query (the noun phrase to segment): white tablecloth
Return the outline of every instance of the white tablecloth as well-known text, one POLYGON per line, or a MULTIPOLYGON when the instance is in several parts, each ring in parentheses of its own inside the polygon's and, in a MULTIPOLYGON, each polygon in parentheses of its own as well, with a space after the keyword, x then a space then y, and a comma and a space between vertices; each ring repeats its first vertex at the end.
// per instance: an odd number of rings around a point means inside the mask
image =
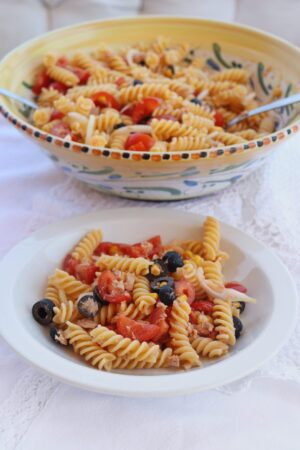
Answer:
MULTIPOLYGON (((247 379, 221 389, 169 399, 133 399, 99 395, 65 385, 33 368, 19 357, 0 339, 0 450, 33 450, 41 448, 45 450, 69 450, 100 448, 111 450, 159 449, 172 450, 194 449, 267 450, 299 450, 300 360, 300 335, 298 326, 287 345, 269 362, 247 379)), ((124 206, 137 206, 143 203, 106 196, 93 191, 76 181, 66 178, 38 149, 37 145, 28 141, 0 118, 0 167, 0 256, 38 227, 58 219, 87 211, 124 206)), ((277 152, 267 165, 247 180, 216 196, 170 204, 171 207, 212 214, 242 228, 270 245, 287 264, 300 286, 300 241, 299 237, 300 211, 300 151, 297 140, 291 141, 290 148, 277 152)), ((148 207, 159 207, 167 205, 147 203, 148 207)))

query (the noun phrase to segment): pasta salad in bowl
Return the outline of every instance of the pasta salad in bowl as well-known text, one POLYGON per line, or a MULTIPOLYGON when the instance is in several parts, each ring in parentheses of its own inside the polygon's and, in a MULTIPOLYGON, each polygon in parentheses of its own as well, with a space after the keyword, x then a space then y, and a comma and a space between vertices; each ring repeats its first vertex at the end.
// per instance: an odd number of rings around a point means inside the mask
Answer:
POLYGON ((298 131, 298 111, 296 106, 255 116, 231 127, 226 124, 239 114, 276 99, 287 96, 299 89, 299 75, 292 61, 299 56, 299 50, 287 43, 272 36, 244 27, 203 20, 159 17, 155 18, 139 18, 87 23, 55 31, 28 43, 8 55, 0 65, 0 82, 4 87, 35 99, 39 108, 35 111, 19 108, 8 100, 3 100, 2 112, 13 124, 33 138, 39 139, 46 152, 65 172, 78 178, 103 191, 127 197, 151 199, 177 199, 205 195, 231 185, 259 166, 269 153, 269 148, 298 131))
POLYGON ((49 278, 43 299, 36 302, 32 309, 34 319, 42 325, 50 325, 49 334, 55 342, 62 345, 72 345, 75 352, 96 368, 110 371, 114 369, 173 368, 188 369, 201 366, 201 358, 218 358, 226 355, 243 331, 243 324, 239 317, 244 310, 247 302, 256 303, 255 299, 246 295, 247 288, 238 282, 225 282, 221 267, 229 256, 220 249, 220 224, 214 217, 207 217, 203 225, 203 239, 181 241, 163 245, 159 235, 131 245, 122 243, 102 241, 102 233, 99 228, 88 232, 66 256, 61 267, 49 278))
POLYGON ((201 217, 191 213, 159 208, 154 215, 152 208, 121 208, 77 217, 47 226, 20 243, 5 256, 0 265, 0 279, 4 301, 0 318, 0 333, 15 350, 33 364, 65 382, 100 392, 122 395, 176 395, 210 388, 231 382, 250 373, 278 350, 292 330, 296 315, 297 297, 294 283, 286 268, 271 251, 246 234, 211 217, 201 217))

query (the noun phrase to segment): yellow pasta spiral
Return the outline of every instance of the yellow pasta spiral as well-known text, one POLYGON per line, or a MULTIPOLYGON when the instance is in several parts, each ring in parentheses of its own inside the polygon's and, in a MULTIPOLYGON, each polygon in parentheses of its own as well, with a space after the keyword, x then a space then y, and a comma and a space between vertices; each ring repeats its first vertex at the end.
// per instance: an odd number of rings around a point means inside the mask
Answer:
POLYGON ((215 106, 232 106, 238 104, 242 104, 244 98, 247 93, 247 88, 246 90, 245 86, 239 85, 235 85, 237 86, 227 90, 221 91, 216 93, 211 97, 215 106))
POLYGON ((51 300, 55 305, 55 306, 59 306, 61 302, 61 301, 58 288, 56 286, 49 283, 48 284, 44 293, 44 298, 51 300))
POLYGON ((220 142, 225 145, 234 145, 244 143, 246 142, 246 140, 240 136, 235 135, 230 133, 222 132, 215 132, 213 135, 213 139, 220 142))
POLYGON ((181 81, 177 80, 173 80, 168 83, 168 89, 176 93, 182 97, 185 98, 192 95, 194 91, 194 87, 181 81))
POLYGON ((169 332, 171 339, 170 345, 173 350, 174 354, 178 356, 180 361, 180 364, 183 368, 188 369, 194 366, 199 366, 200 362, 199 358, 197 354, 191 345, 189 341, 188 334, 188 328, 189 316, 191 309, 187 301, 186 296, 179 296, 174 302, 172 306, 171 315, 169 322, 170 326, 169 332))
POLYGON ((96 229, 87 233, 81 241, 77 245, 72 253, 72 255, 75 259, 82 260, 86 260, 91 261, 91 258, 95 250, 101 241, 102 239, 102 232, 100 229, 96 229))
POLYGON ((67 86, 74 86, 78 84, 79 83, 79 79, 74 73, 69 70, 59 66, 53 65, 47 68, 47 74, 53 79, 66 85, 67 86))
POLYGON ((106 349, 111 353, 119 357, 127 358, 128 360, 143 361, 152 363, 155 362, 159 353, 159 346, 157 345, 149 344, 145 342, 140 342, 137 340, 133 340, 126 338, 103 326, 99 325, 95 329, 91 331, 90 335, 92 336, 94 342, 96 342, 106 349))
POLYGON ((215 217, 208 216, 205 221, 203 227, 203 246, 202 255, 206 260, 215 261, 219 247, 220 241, 220 225, 217 219, 213 218, 215 217))
POLYGON ((101 370, 105 370, 110 371, 112 368, 112 362, 116 359, 115 355, 114 355, 103 349, 99 345, 94 342, 89 334, 82 328, 80 326, 70 322, 66 322, 68 326, 66 332, 69 342, 73 347, 75 352, 82 356, 85 360, 95 367, 101 370))
POLYGON ((145 62, 148 67, 153 70, 154 70, 158 67, 160 60, 160 58, 158 54, 153 51, 150 50, 146 52, 145 58, 145 62))
POLYGON ((215 328, 218 334, 217 333, 216 339, 228 345, 232 346, 236 343, 235 334, 235 330, 233 322, 232 312, 231 307, 231 303, 227 301, 217 298, 213 300, 214 305, 213 307, 213 311, 212 315, 215 328))
POLYGON ((98 116, 96 124, 97 129, 101 131, 105 131, 105 132, 109 133, 113 130, 114 126, 120 123, 121 122, 120 115, 116 110, 109 110, 99 116, 98 116))
POLYGON ((236 85, 236 84, 230 81, 217 81, 215 82, 210 82, 209 87, 209 92, 212 96, 213 95, 222 91, 234 88, 236 85))
POLYGON ((199 150, 211 147, 210 143, 206 136, 202 134, 197 136, 193 136, 177 137, 172 138, 171 142, 167 145, 168 150, 171 151, 199 150))
POLYGON ((119 55, 115 54, 114 54, 109 57, 108 56, 107 62, 110 67, 111 68, 117 71, 127 74, 130 72, 130 69, 128 65, 124 59, 119 55))
POLYGON ((169 120, 165 119, 157 119, 153 118, 151 122, 151 126, 153 134, 157 139, 162 140, 167 140, 173 137, 188 136, 194 135, 198 132, 194 128, 186 126, 176 121, 169 120))
POLYGON ((206 294, 201 285, 197 276, 197 271, 198 267, 192 262, 185 262, 183 267, 182 268, 182 273, 185 279, 191 283, 195 290, 196 298, 198 300, 205 298, 206 298, 206 294))
POLYGON ((210 131, 215 126, 213 120, 193 114, 194 113, 186 113, 182 115, 182 121, 185 125, 194 127, 199 129, 200 130, 206 130, 210 131))
POLYGON ((119 94, 119 100, 122 104, 126 104, 134 101, 138 101, 149 96, 160 97, 158 98, 167 99, 172 96, 176 95, 166 88, 165 84, 153 83, 146 84, 132 86, 120 89, 119 94))
POLYGON ((224 343, 220 341, 198 336, 198 337, 195 338, 191 340, 191 345, 200 356, 211 358, 220 357, 224 355, 228 352, 228 346, 224 343))
POLYGON ((227 81, 234 82, 242 84, 247 84, 249 77, 248 73, 245 69, 233 68, 231 69, 226 69, 220 72, 219 72, 212 76, 212 80, 217 81, 227 81))
POLYGON ((99 66, 100 65, 98 61, 93 58, 88 54, 82 51, 79 51, 74 54, 72 61, 72 63, 76 66, 80 67, 87 70, 91 73, 96 70, 99 66))
POLYGON ((183 114, 183 110, 179 108, 174 108, 171 104, 165 103, 163 103, 157 107, 153 112, 153 117, 157 117, 170 114, 171 115, 173 115, 178 121, 181 120, 182 114, 183 114))
POLYGON ((76 104, 65 96, 61 95, 58 99, 54 101, 54 105, 55 109, 56 109, 64 114, 68 114, 70 112, 74 112, 75 110, 76 104))
POLYGON ((78 296, 83 293, 90 291, 90 286, 87 285, 81 282, 71 275, 64 271, 56 268, 55 274, 49 277, 49 284, 55 285, 59 289, 63 290, 68 298, 73 301, 77 300, 78 296))
POLYGON ((94 102, 90 99, 83 96, 81 96, 76 99, 75 110, 78 113, 88 117, 90 116, 92 110, 95 106, 94 102))
POLYGON ((203 266, 203 268, 205 279, 212 281, 219 284, 220 285, 224 285, 224 277, 222 273, 222 267, 220 263, 221 262, 215 261, 217 262, 209 261, 204 261, 203 266))
POLYGON ((149 266, 151 265, 151 261, 145 259, 141 257, 136 258, 122 257, 116 255, 114 256, 105 255, 101 255, 95 264, 102 269, 110 269, 110 270, 114 269, 127 272, 134 273, 137 275, 146 275, 149 270, 149 266))
POLYGON ((78 317, 78 313, 76 308, 73 302, 69 300, 70 301, 62 302, 59 306, 59 307, 55 306, 53 310, 54 312, 53 322, 57 324, 62 324, 68 321, 74 321, 78 317))
POLYGON ((153 308, 156 303, 158 295, 155 293, 151 293, 150 287, 150 283, 146 277, 142 276, 137 276, 134 285, 132 294, 135 304, 139 310, 143 313, 147 315, 151 314, 153 308))
POLYGON ((112 320, 115 315, 119 312, 122 307, 122 303, 117 304, 113 303, 109 303, 108 305, 104 305, 100 308, 98 316, 98 322, 102 325, 106 325, 112 323, 112 320))
POLYGON ((185 101, 182 106, 185 110, 194 114, 195 115, 209 119, 213 120, 214 118, 214 114, 206 110, 203 106, 193 103, 189 101, 185 101))
POLYGON ((201 254, 203 246, 203 245, 202 241, 198 240, 187 240, 189 241, 184 241, 180 243, 183 249, 191 251, 194 254, 202 255, 201 254))
POLYGON ((54 102, 60 98, 61 97, 61 93, 55 89, 51 88, 42 88, 42 91, 38 98, 38 105, 43 107, 52 106, 53 106, 54 102))
POLYGON ((124 149, 124 146, 126 141, 128 137, 128 134, 115 134, 111 136, 109 143, 109 147, 113 149, 124 149))
POLYGON ((172 349, 168 347, 163 350, 159 350, 159 352, 155 362, 147 362, 143 361, 129 360, 121 358, 117 358, 113 363, 112 368, 115 369, 139 369, 160 368, 169 367, 170 363, 170 359, 172 355, 172 349))

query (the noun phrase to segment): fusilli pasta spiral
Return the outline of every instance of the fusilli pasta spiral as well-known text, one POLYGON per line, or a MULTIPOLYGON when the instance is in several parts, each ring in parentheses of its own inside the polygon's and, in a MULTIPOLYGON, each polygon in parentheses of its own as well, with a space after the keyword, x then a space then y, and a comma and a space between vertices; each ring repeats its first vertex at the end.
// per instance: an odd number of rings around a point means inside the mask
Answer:
POLYGON ((189 316, 191 309, 189 305, 185 296, 177 297, 172 306, 170 321, 170 332, 171 340, 170 345, 173 349, 174 354, 178 356, 181 364, 185 369, 200 365, 200 361, 197 354, 191 345, 189 341, 188 332, 188 326, 189 316))

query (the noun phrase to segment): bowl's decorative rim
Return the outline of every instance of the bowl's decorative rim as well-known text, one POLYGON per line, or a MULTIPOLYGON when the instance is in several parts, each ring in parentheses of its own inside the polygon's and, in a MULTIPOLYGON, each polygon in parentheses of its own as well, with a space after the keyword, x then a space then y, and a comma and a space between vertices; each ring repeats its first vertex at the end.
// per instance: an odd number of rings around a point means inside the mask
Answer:
POLYGON ((105 158, 111 158, 117 160, 150 161, 158 162, 161 161, 184 161, 202 159, 214 159, 218 157, 239 154, 248 151, 267 146, 282 140, 293 134, 299 132, 300 128, 300 121, 296 122, 285 128, 279 130, 260 139, 255 140, 240 144, 209 149, 187 151, 169 152, 147 152, 120 150, 96 147, 78 143, 57 137, 51 134, 46 133, 26 122, 7 110, 0 103, 0 113, 14 126, 18 129, 23 131, 30 136, 40 141, 51 143, 75 153, 81 153, 92 156, 101 156, 105 158))
MULTIPOLYGON (((106 159, 142 161, 184 161, 202 159, 214 159, 218 157, 232 156, 256 149, 265 147, 282 140, 300 131, 300 118, 287 126, 263 137, 245 143, 198 150, 163 152, 159 153, 150 151, 146 152, 115 149, 110 149, 102 147, 93 147, 89 145, 67 140, 42 131, 31 124, 21 119, 3 105, 0 94, 0 112, 11 124, 31 137, 44 142, 53 143, 57 146, 75 153, 80 153, 95 157, 100 156, 106 159)), ((253 27, 237 24, 229 24, 222 21, 163 15, 157 16, 146 15, 142 17, 136 17, 118 18, 83 22, 74 25, 58 28, 42 35, 44 36, 49 35, 81 25, 85 25, 97 23, 108 24, 112 22, 126 22, 132 20, 137 20, 141 21, 153 18, 157 20, 190 21, 195 21, 212 24, 217 24, 232 28, 248 31, 264 36, 295 49, 300 53, 299 49, 291 43, 281 38, 253 27)), ((38 41, 40 36, 27 41, 16 48, 20 48, 31 42, 38 41)), ((16 50, 17 49, 14 49, 6 55, 3 60, 16 50)))

